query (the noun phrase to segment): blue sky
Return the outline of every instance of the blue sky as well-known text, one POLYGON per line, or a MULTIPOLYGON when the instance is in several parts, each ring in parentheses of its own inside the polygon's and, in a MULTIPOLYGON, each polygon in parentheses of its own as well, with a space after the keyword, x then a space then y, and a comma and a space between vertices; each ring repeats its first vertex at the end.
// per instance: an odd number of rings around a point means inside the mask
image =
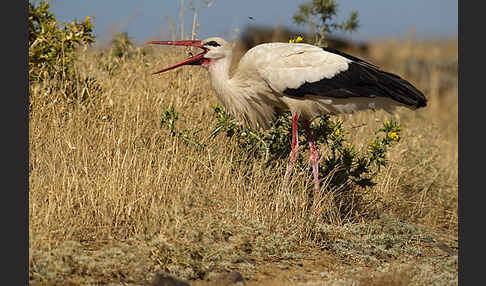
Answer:
MULTIPOLYGON (((342 19, 353 10, 358 11, 360 26, 357 32, 344 34, 347 38, 360 41, 372 38, 387 37, 403 38, 411 31, 419 37, 448 37, 457 35, 458 27, 458 2, 453 0, 339 0, 339 15, 338 19, 342 19)), ((137 1, 91 0, 76 1, 70 0, 50 0, 51 8, 60 23, 77 19, 83 19, 87 16, 93 17, 98 41, 107 41, 114 32, 126 31, 136 42, 141 43, 149 39, 160 39, 168 37, 169 25, 165 15, 170 16, 175 22, 179 24, 181 0, 141 0, 137 1)), ((198 33, 200 39, 212 36, 219 36, 230 39, 238 34, 237 30, 243 30, 246 24, 256 24, 273 26, 280 25, 302 31, 304 28, 293 23, 291 17, 297 10, 299 4, 307 1, 269 0, 211 0, 211 7, 205 7, 202 0, 198 21, 200 25, 198 33), (247 18, 251 16, 254 20, 247 18)), ((192 11, 185 10, 185 31, 190 32, 192 21, 192 11)), ((185 0, 186 5, 191 1, 185 0)))

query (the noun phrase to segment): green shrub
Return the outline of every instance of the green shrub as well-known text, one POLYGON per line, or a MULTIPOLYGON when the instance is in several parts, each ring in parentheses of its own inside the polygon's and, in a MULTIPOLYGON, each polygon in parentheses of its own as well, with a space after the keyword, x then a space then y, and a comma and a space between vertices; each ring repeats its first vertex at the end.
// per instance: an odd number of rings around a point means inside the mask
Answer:
POLYGON ((44 90, 41 94, 47 95, 37 98, 31 98, 30 103, 29 110, 32 110, 34 104, 41 106, 51 102, 58 102, 53 97, 60 99, 68 103, 75 103, 88 102, 103 91, 96 78, 89 76, 83 76, 76 72, 74 64, 76 57, 76 50, 80 45, 85 47, 94 42, 93 25, 90 17, 86 17, 84 21, 74 21, 70 23, 58 23, 53 13, 49 10, 50 6, 47 2, 42 1, 36 6, 29 1, 29 82, 31 87, 37 83, 48 83, 40 85, 44 90))
POLYGON ((90 17, 88 17, 82 22, 73 21, 67 24, 57 22, 55 16, 49 9, 49 4, 43 1, 37 6, 29 2, 29 81, 38 81, 47 78, 53 78, 57 76, 64 77, 70 76, 72 72, 75 55, 75 48, 82 44, 90 44, 94 42, 93 27, 90 17))
MULTIPOLYGON (((376 131, 375 139, 369 145, 366 151, 362 153, 356 151, 354 146, 348 142, 340 120, 331 120, 330 115, 321 115, 312 120, 310 127, 312 133, 317 147, 322 150, 329 149, 330 153, 328 157, 321 159, 320 178, 330 177, 329 185, 331 189, 341 188, 350 181, 362 187, 375 185, 372 180, 378 173, 380 168, 387 165, 386 154, 388 147, 400 139, 401 126, 395 121, 385 121, 382 128, 376 131), (333 172, 332 177, 328 176, 333 172)), ((214 110, 217 120, 216 126, 211 134, 213 138, 223 131, 229 137, 235 138, 239 147, 239 155, 242 160, 255 159, 264 160, 269 166, 280 160, 288 160, 290 149, 292 117, 289 111, 276 117, 268 131, 254 130, 239 124, 225 112, 221 105, 215 105, 214 110)), ((308 146, 307 138, 303 138, 299 146, 308 146)), ((302 167, 302 156, 300 156, 296 163, 302 167)))

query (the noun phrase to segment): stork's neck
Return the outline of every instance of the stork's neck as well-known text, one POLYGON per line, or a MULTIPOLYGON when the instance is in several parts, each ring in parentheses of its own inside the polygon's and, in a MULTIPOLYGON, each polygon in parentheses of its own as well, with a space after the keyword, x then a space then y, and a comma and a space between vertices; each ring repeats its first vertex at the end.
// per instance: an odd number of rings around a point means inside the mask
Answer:
POLYGON ((226 108, 230 107, 234 99, 235 94, 237 91, 238 87, 233 85, 232 81, 230 79, 230 74, 229 74, 231 62, 231 56, 227 56, 216 60, 212 60, 208 67, 211 84, 216 93, 218 97, 226 108))
POLYGON ((232 57, 231 55, 218 59, 212 59, 208 67, 208 71, 211 79, 211 82, 218 81, 229 81, 229 73, 232 57))
POLYGON ((225 107, 226 111, 233 116, 239 121, 248 125, 254 128, 258 125, 262 127, 268 126, 268 124, 273 118, 274 112, 272 102, 262 94, 256 94, 257 91, 265 91, 266 83, 257 82, 253 81, 246 74, 235 72, 234 76, 230 79, 230 73, 231 57, 226 57, 210 63, 208 69, 212 87, 215 91, 218 98, 225 107), (260 101, 253 100, 258 97, 260 101))

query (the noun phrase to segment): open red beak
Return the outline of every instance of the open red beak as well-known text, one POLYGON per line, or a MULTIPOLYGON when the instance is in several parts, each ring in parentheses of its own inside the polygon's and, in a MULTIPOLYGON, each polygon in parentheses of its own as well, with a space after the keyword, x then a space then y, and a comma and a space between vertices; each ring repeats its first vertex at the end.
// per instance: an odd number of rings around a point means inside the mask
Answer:
POLYGON ((183 41, 150 41, 145 44, 149 44, 168 45, 182 46, 186 46, 197 47, 203 49, 203 52, 189 58, 179 63, 163 69, 157 72, 154 72, 153 75, 160 73, 185 65, 198 65, 202 64, 204 60, 204 56, 208 49, 202 45, 202 41, 198 40, 187 40, 183 41))

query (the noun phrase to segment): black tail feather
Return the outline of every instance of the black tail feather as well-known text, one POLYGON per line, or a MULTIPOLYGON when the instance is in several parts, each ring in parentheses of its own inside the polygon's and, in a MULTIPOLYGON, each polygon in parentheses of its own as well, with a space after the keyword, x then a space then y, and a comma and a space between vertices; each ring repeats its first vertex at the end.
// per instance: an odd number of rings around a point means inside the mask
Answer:
POLYGON ((409 82, 394 74, 386 72, 380 70, 376 70, 378 82, 378 86, 383 89, 387 91, 388 95, 393 99, 410 106, 414 106, 417 108, 425 107, 427 105, 427 101, 423 93, 415 87, 409 82))

